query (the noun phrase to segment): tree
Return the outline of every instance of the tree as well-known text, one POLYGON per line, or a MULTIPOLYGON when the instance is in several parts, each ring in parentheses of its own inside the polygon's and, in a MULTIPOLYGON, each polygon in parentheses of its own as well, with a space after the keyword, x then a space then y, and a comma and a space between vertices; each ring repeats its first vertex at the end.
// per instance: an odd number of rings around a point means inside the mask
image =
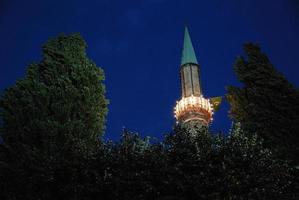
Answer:
POLYGON ((251 44, 246 44, 244 48, 248 58, 241 57, 236 60, 234 68, 237 76, 243 85, 242 87, 228 87, 228 99, 231 106, 230 114, 234 121, 241 122, 242 126, 247 133, 257 133, 258 136, 264 139, 265 144, 275 152, 286 158, 299 163, 298 155, 299 151, 299 90, 286 80, 286 79, 281 73, 277 72, 265 54, 261 52, 260 48, 258 46, 251 44))
POLYGON ((222 183, 220 187, 222 189, 221 193, 228 199, 297 199, 296 189, 297 185, 294 176, 295 171, 288 163, 287 161, 282 160, 272 153, 270 149, 266 148, 262 140, 255 134, 246 134, 241 128, 240 124, 236 123, 223 144, 219 146, 218 154, 219 154, 221 158, 220 177, 222 177, 222 183))
POLYGON ((41 199, 45 200, 58 199, 82 200, 95 199, 162 199, 166 200, 201 199, 299 199, 294 186, 293 168, 289 167, 288 163, 278 158, 269 149, 265 148, 261 140, 254 134, 245 134, 237 123, 233 128, 228 138, 221 135, 213 136, 207 128, 197 123, 178 124, 170 134, 161 142, 153 142, 146 138, 140 138, 138 134, 124 130, 120 142, 102 142, 100 146, 98 138, 103 128, 103 124, 107 103, 104 97, 104 89, 102 83, 102 72, 85 57, 85 44, 80 36, 76 35, 58 37, 48 42, 44 49, 44 58, 42 62, 31 66, 28 71, 26 78, 17 82, 16 86, 7 90, 1 100, 1 113, 4 123, 1 132, 5 141, 0 147, 0 199, 14 200, 19 199, 41 199))
POLYGON ((105 90, 103 83, 104 77, 103 71, 87 58, 85 50, 86 44, 79 34, 75 34, 68 36, 62 35, 57 38, 49 40, 47 44, 43 47, 43 58, 41 62, 29 66, 26 77, 24 79, 17 81, 16 85, 6 90, 0 101, 1 115, 3 122, 3 127, 1 134, 6 144, 20 143, 48 151, 52 151, 56 153, 57 148, 70 148, 71 145, 74 150, 85 152, 93 149, 99 144, 99 139, 103 133, 105 118, 107 111, 107 101, 104 96, 105 90))
POLYGON ((172 197, 171 199, 270 199, 277 198, 296 199, 293 170, 286 162, 279 159, 268 149, 264 147, 263 142, 254 134, 248 136, 243 132, 237 123, 230 132, 229 137, 225 137, 221 135, 212 136, 208 131, 199 127, 180 126, 175 128, 175 134, 171 135, 168 144, 168 167, 167 172, 170 180, 168 185, 165 186, 169 191, 168 195, 172 197))
POLYGON ((26 77, 20 80, 13 86, 5 91, 0 100, 0 115, 3 122, 1 129, 1 135, 4 141, 0 148, 0 186, 4 191, 0 195, 7 195, 2 199, 53 199, 57 198, 70 199, 77 199, 83 189, 87 191, 88 181, 81 184, 82 177, 87 177, 89 161, 98 150, 103 132, 108 103, 105 97, 105 89, 103 84, 104 76, 103 71, 92 62, 86 55, 86 43, 79 34, 68 35, 62 35, 49 41, 44 45, 42 61, 28 66, 26 77))

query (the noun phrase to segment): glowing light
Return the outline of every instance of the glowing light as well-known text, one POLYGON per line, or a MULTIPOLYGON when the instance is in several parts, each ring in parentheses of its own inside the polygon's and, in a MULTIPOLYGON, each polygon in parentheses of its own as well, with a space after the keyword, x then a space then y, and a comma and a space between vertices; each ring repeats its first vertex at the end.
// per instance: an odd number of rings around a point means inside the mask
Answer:
POLYGON ((192 95, 188 97, 183 97, 181 100, 176 102, 176 105, 174 109, 175 118, 179 121, 184 121, 184 122, 192 120, 198 120, 202 121, 207 124, 211 122, 213 120, 212 118, 213 112, 213 108, 209 100, 210 99, 205 99, 202 95, 200 96, 194 96, 192 95))

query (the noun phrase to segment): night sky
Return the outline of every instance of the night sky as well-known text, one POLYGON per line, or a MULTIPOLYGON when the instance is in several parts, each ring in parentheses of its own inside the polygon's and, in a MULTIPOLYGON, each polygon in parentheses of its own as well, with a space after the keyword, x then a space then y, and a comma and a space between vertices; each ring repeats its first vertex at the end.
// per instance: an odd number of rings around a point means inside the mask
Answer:
MULTIPOLYGON (((104 69, 106 78, 107 97, 110 101, 105 138, 117 140, 123 127, 138 132, 143 136, 149 135, 158 138, 162 138, 163 134, 170 131, 175 121, 173 115, 173 108, 180 95, 179 67, 183 42, 184 25, 188 25, 190 33, 201 69, 202 85, 205 97, 222 96, 226 93, 225 86, 230 85, 240 85, 232 69, 233 63, 237 56, 243 54, 242 44, 249 41, 260 44, 263 51, 267 53, 275 67, 280 71, 295 85, 299 85, 298 75, 299 71, 299 3, 294 0, 246 0, 214 1, 184 0, 180 1, 168 0, 99 0, 95 1, 61 0, 0 0, 0 91, 14 84, 16 80, 24 77, 28 63, 41 61, 41 47, 49 38, 54 37, 63 32, 68 33, 80 32, 88 44, 87 54, 96 64, 104 69)), ((225 102, 215 116, 212 130, 227 132, 231 125, 231 121, 227 116, 229 105, 225 102)))

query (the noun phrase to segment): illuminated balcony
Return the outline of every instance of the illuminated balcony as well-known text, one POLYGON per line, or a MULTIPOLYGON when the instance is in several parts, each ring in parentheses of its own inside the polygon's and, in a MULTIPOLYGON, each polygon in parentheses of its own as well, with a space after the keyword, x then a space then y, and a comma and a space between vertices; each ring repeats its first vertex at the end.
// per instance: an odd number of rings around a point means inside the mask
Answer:
POLYGON ((186 123, 184 122, 193 121, 201 121, 204 125, 208 125, 212 120, 213 110, 212 104, 210 103, 209 99, 206 99, 202 96, 192 96, 194 95, 187 97, 183 97, 179 102, 178 100, 174 109, 175 118, 176 118, 178 123, 181 122, 186 123))

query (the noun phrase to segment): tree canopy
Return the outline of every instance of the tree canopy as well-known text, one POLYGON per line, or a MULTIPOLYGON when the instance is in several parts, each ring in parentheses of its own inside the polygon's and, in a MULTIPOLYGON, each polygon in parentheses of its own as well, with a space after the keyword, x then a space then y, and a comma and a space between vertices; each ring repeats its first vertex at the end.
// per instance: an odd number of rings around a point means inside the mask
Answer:
POLYGON ((72 148, 73 151, 79 151, 86 152, 96 148, 103 133, 105 126, 104 124, 107 111, 107 101, 105 97, 105 89, 103 84, 104 76, 102 69, 96 66, 86 55, 86 43, 79 34, 74 34, 69 36, 62 35, 56 38, 50 40, 43 46, 43 57, 41 62, 32 64, 28 68, 27 73, 25 78, 17 81, 15 85, 4 92, 0 101, 0 114, 3 120, 3 127, 1 131, 1 135, 7 144, 19 143, 48 152, 52 151, 57 153, 57 149, 72 148))
MULTIPOLYGON (((240 116, 227 137, 211 133, 208 128, 197 123, 178 124, 162 141, 155 141, 148 137, 142 138, 136 133, 124 129, 120 142, 100 140, 103 134, 105 118, 107 113, 107 102, 103 82, 104 76, 103 71, 87 58, 85 41, 77 34, 67 36, 62 35, 47 42, 43 49, 43 57, 41 62, 29 66, 26 77, 4 92, 0 100, 0 115, 3 122, 0 133, 4 140, 0 147, 0 199, 14 200, 18 199, 27 200, 37 199, 46 200, 60 199, 71 200, 109 199, 113 200, 156 199, 172 200, 195 199, 298 199, 298 172, 268 147, 269 141, 265 145, 256 128, 250 129, 255 123, 245 111, 239 112, 239 96, 232 92, 239 89, 231 89, 232 114, 240 116)), ((265 87, 257 87, 253 94, 261 94, 265 87)), ((259 51, 255 48, 254 60, 258 59, 259 51)), ((244 99, 246 103, 251 101, 244 99)))
POLYGON ((287 158, 298 164, 299 164, 299 106, 299 90, 292 85, 285 77, 274 68, 267 56, 263 53, 257 45, 247 44, 243 47, 246 53, 246 57, 240 57, 236 60, 234 68, 237 76, 243 85, 242 87, 228 87, 228 97, 231 107, 230 114, 234 120, 241 123, 244 130, 251 134, 256 133, 259 137, 263 138, 268 147, 283 157, 287 158))
POLYGON ((97 152, 100 144, 100 140, 105 128, 105 119, 107 111, 107 101, 105 97, 105 88, 103 84, 104 76, 102 69, 96 66, 86 55, 86 43, 79 34, 73 34, 68 36, 62 35, 47 42, 43 48, 42 60, 29 66, 25 78, 18 80, 16 84, 5 91, 0 100, 0 115, 3 122, 0 133, 4 141, 0 148, 0 184, 2 199, 55 199, 66 198, 62 195, 80 190, 82 178, 88 164, 88 158, 97 152), (59 190, 64 191, 55 193, 59 190))

